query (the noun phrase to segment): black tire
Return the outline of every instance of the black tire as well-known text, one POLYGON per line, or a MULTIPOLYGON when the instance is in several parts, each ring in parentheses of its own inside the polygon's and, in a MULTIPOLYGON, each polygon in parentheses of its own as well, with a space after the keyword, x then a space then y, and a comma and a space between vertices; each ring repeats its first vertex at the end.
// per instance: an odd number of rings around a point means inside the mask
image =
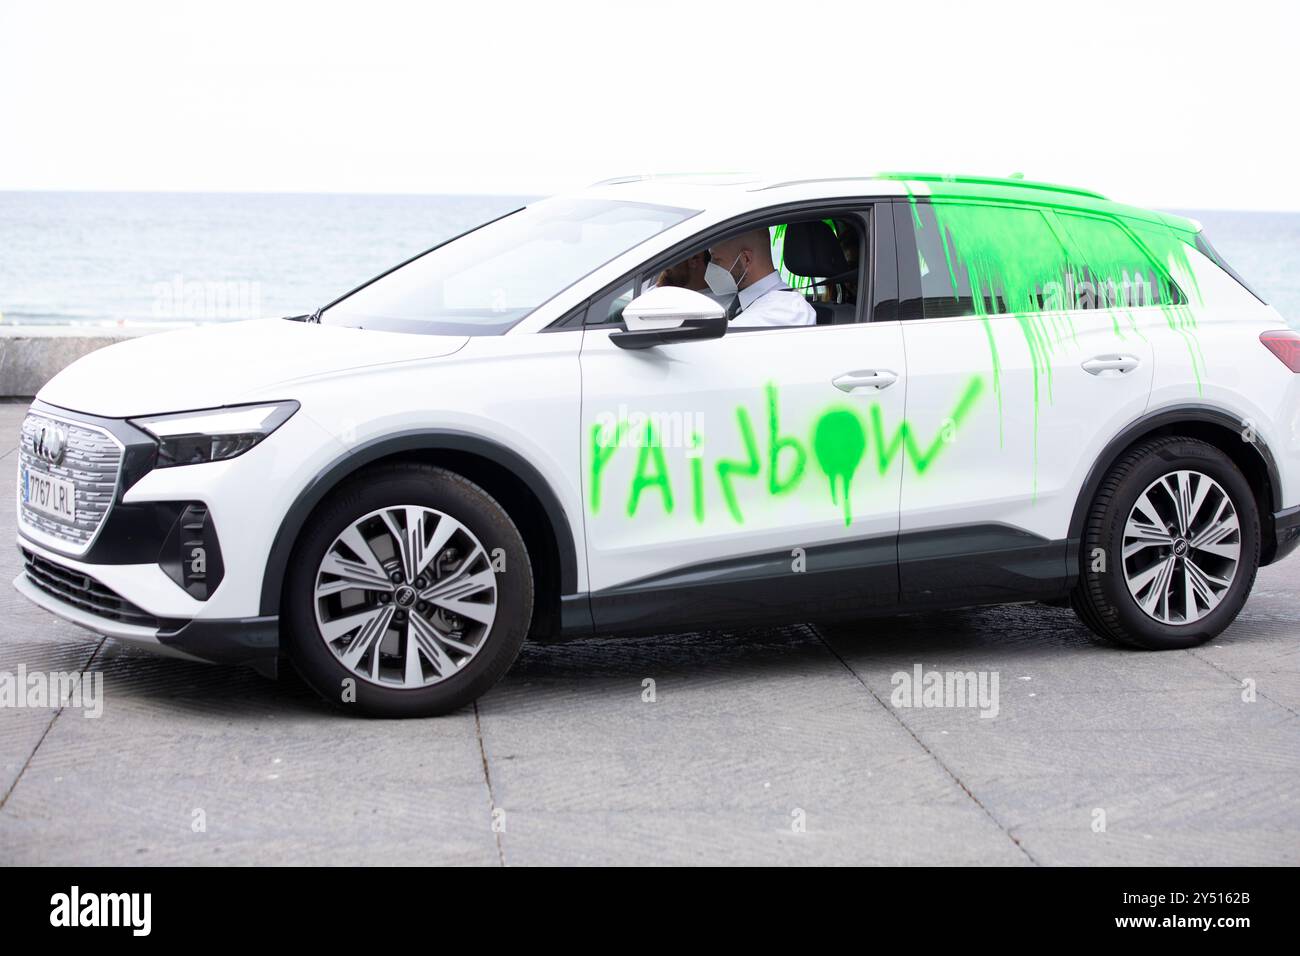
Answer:
POLYGON ((367 470, 337 490, 319 508, 296 546, 284 594, 289 652, 296 669, 317 694, 347 710, 380 717, 425 717, 445 714, 471 703, 495 684, 514 662, 531 625, 533 602, 533 573, 524 540, 509 515, 486 491, 460 475, 438 467, 411 463, 381 466, 367 470), (498 548, 504 554, 506 570, 495 573, 497 613, 476 654, 450 677, 428 686, 411 689, 381 686, 351 672, 326 645, 319 628, 314 605, 316 575, 328 548, 351 523, 380 508, 416 504, 449 514, 471 531, 490 555, 498 548))
POLYGON ((1174 436, 1145 441, 1128 450, 1103 481, 1086 517, 1082 542, 1080 579, 1070 599, 1075 611, 1091 632, 1105 642, 1150 650, 1180 649, 1196 646, 1220 634, 1237 617, 1253 585, 1259 563, 1260 536, 1258 510, 1251 487, 1236 465, 1222 451, 1200 440, 1174 436), (1195 470, 1215 480, 1230 499, 1239 519, 1241 553, 1232 582, 1215 608, 1191 623, 1166 624, 1145 612, 1130 591, 1124 572, 1123 535, 1126 522, 1140 495, 1163 476, 1179 470, 1195 470), (1098 568, 1097 555, 1105 556, 1098 568))

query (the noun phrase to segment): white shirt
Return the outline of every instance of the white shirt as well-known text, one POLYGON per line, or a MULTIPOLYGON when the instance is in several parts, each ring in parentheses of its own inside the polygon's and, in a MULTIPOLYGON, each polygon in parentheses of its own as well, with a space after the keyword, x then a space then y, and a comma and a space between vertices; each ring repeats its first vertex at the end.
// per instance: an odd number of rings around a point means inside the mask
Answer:
POLYGON ((803 326, 816 324, 816 314, 814 309, 800 293, 789 290, 776 270, 739 291, 738 297, 741 310, 731 322, 732 327, 803 326))

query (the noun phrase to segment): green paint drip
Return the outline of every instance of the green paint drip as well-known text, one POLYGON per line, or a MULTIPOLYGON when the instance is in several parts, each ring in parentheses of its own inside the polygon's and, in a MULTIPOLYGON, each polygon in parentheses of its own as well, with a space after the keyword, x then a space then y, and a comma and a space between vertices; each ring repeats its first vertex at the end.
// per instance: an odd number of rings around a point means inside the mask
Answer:
POLYGON ((990 315, 1014 316, 1029 353, 1032 372, 1034 483, 1036 492, 1041 401, 1053 402, 1052 366, 1062 343, 1079 341, 1070 312, 1082 307, 1109 310, 1114 335, 1124 342, 1127 330, 1147 342, 1131 309, 1136 306, 1159 307, 1169 327, 1185 341, 1200 391, 1205 363, 1196 334, 1195 316, 1187 301, 1202 301, 1187 251, 1196 245, 1192 229, 1147 221, 1150 216, 1089 197, 1034 197, 1035 207, 988 204, 962 185, 938 179, 930 190, 941 198, 928 205, 929 214, 923 217, 909 184, 905 185, 920 249, 937 242, 943 252, 953 299, 970 295, 971 311, 982 320, 990 352, 994 393, 997 397, 1000 445, 1005 443, 1002 367, 990 315))
MULTIPOLYGON (((1055 290, 1064 287, 1073 268, 1064 248, 1044 214, 1036 209, 936 201, 931 204, 936 232, 948 266, 949 282, 954 299, 961 299, 968 287, 972 310, 983 322, 990 349, 993 383, 998 402, 1000 444, 1005 442, 1001 363, 989 317, 1003 314, 1015 317, 1029 351, 1033 376, 1035 481, 1041 398, 1052 401, 1052 365, 1057 346, 1074 334, 1073 325, 1060 309, 1045 309, 1055 290)), ((918 247, 925 244, 923 219, 918 229, 918 247)))
POLYGON ((737 422, 747 455, 747 461, 720 460, 716 466, 725 502, 734 520, 738 523, 743 523, 743 518, 732 482, 733 476, 750 477, 757 477, 761 470, 761 463, 752 425, 747 410, 743 407, 738 407, 736 411, 737 422))
POLYGON ((904 182, 903 184, 908 200, 915 227, 919 228, 921 224, 917 208, 916 198, 909 183, 904 182))
POLYGON ((857 412, 847 409, 836 409, 821 415, 815 426, 813 436, 813 451, 819 466, 829 479, 832 503, 840 503, 841 497, 837 490, 837 481, 842 488, 842 502, 846 527, 851 523, 850 486, 855 472, 866 451, 866 433, 857 412))
POLYGON ((1129 225, 1139 241, 1153 258, 1168 274, 1186 295, 1187 302, 1175 301, 1171 298, 1160 303, 1168 327, 1182 338, 1188 351, 1199 394, 1203 394, 1203 376, 1205 361, 1198 338, 1196 317, 1191 305, 1203 305, 1204 299, 1188 255, 1189 250, 1196 248, 1196 233, 1189 225, 1185 228, 1132 221, 1129 225))
POLYGON ((1194 233, 1188 232, 1182 240, 1172 228, 1133 219, 1114 220, 1063 212, 1059 216, 1087 262, 1093 279, 1098 285, 1120 293, 1112 310, 1126 316, 1133 331, 1145 340, 1131 311, 1132 307, 1156 307, 1160 309, 1168 327, 1182 338, 1188 351, 1198 390, 1202 391, 1204 360, 1196 334, 1196 319, 1189 302, 1202 303, 1203 299, 1186 251, 1195 245, 1194 233))

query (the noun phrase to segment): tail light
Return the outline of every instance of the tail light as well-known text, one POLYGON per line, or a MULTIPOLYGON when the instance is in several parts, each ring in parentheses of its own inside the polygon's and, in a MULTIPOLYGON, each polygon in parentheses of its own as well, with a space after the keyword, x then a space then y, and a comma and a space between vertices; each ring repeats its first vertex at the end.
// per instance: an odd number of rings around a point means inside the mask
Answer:
POLYGON ((1300 332, 1292 330, 1268 331, 1260 335, 1260 340, 1292 373, 1300 373, 1300 332))

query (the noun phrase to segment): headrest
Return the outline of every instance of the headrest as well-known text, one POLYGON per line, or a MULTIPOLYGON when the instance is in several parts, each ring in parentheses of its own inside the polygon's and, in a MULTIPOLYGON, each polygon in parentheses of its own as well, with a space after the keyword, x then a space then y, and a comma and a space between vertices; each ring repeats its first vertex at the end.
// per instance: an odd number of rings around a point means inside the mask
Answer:
POLYGON ((839 276, 851 270, 839 241, 831 227, 825 221, 813 220, 788 224, 784 237, 783 252, 783 265, 788 272, 801 277, 828 277, 839 276))

